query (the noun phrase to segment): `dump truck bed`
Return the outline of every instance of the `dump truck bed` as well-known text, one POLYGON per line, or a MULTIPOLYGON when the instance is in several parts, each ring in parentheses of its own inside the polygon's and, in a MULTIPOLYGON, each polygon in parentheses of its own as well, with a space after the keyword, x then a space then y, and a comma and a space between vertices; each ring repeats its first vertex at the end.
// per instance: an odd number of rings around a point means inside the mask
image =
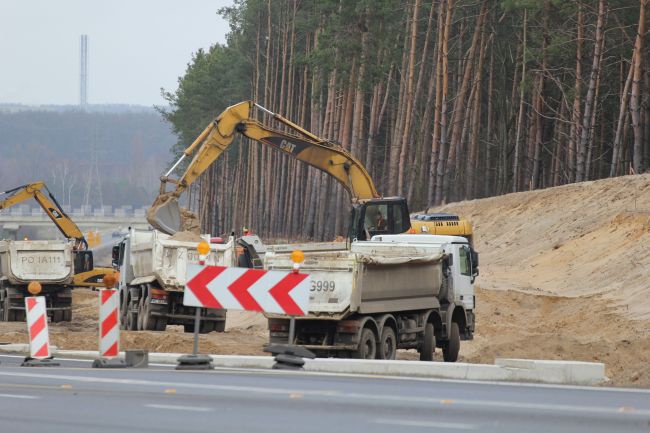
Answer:
POLYGON ((27 284, 31 281, 38 281, 43 284, 69 284, 73 282, 74 268, 73 251, 72 244, 66 241, 41 240, 9 241, 0 241, 0 279, 6 280, 13 285, 20 285, 27 284))
MULTIPOLYGON (((199 242, 175 240, 170 236, 158 231, 131 231, 131 256, 132 270, 134 279, 128 284, 137 285, 157 281, 161 287, 167 290, 178 291, 184 291, 187 263, 198 263, 199 259, 197 248, 199 242)), ((234 241, 231 237, 227 243, 221 244, 210 244, 211 251, 206 260, 206 265, 213 265, 232 266, 234 262, 234 241)))
MULTIPOLYGON (((355 312, 367 314, 374 313, 416 310, 439 307, 439 302, 437 298, 442 280, 442 269, 441 260, 444 255, 441 247, 432 245, 423 245, 413 246, 406 243, 390 244, 379 242, 353 242, 349 250, 343 243, 340 248, 323 248, 323 245, 300 245, 305 255, 305 260, 301 266, 301 271, 310 274, 312 281, 310 291, 310 315, 317 317, 329 316, 338 319, 355 312)), ((265 269, 290 270, 293 264, 290 259, 291 246, 284 246, 280 249, 271 246, 265 257, 265 269)))

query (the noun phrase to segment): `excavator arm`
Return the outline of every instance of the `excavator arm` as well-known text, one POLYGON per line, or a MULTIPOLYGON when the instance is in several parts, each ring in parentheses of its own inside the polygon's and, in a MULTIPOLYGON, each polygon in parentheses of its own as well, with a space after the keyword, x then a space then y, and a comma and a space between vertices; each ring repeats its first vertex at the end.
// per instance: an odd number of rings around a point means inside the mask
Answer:
POLYGON ((192 228, 192 216, 180 210, 178 199, 184 190, 192 184, 229 146, 237 134, 276 148, 332 176, 350 193, 353 203, 380 197, 371 178, 363 165, 353 156, 341 146, 320 138, 283 117, 270 111, 251 101, 247 101, 229 107, 214 120, 210 124, 184 152, 181 157, 161 179, 160 193, 147 215, 149 223, 155 228, 170 234, 180 230, 192 228), (290 133, 271 128, 251 116, 254 107, 268 114, 275 120, 286 126, 294 132, 290 133), (183 160, 193 154, 198 146, 198 150, 182 176, 178 180, 168 177, 183 160), (177 185, 173 191, 167 192, 165 187, 168 182, 177 185))
POLYGON ((40 181, 28 184, 0 193, 0 196, 5 195, 10 195, 5 199, 0 201, 0 210, 6 209, 32 198, 36 200, 43 210, 63 235, 69 239, 75 239, 78 245, 76 249, 87 249, 87 243, 83 234, 79 228, 66 214, 56 200, 43 181, 40 181), (44 189, 47 193, 47 195, 43 193, 44 189))

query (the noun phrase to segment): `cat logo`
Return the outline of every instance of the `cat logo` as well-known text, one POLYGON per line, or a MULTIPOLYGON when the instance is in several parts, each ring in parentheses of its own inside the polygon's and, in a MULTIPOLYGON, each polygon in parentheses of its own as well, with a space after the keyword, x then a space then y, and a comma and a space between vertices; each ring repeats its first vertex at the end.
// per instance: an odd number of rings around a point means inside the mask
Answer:
POLYGON ((279 148, 284 151, 292 154, 296 147, 296 145, 285 139, 281 140, 279 148))
POLYGON ((48 209, 53 216, 57 219, 63 218, 60 212, 53 208, 48 208, 48 209))

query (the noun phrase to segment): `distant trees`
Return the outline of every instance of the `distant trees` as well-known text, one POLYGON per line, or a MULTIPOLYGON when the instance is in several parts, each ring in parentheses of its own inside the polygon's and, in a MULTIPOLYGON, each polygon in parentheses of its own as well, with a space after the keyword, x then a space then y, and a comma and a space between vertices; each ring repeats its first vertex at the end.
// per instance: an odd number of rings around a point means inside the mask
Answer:
POLYGON ((37 180, 45 180, 52 192, 62 204, 78 207, 83 204, 90 174, 91 148, 95 144, 98 161, 98 171, 101 178, 103 203, 99 202, 97 194, 91 194, 88 201, 92 206, 107 205, 115 206, 130 205, 137 207, 149 205, 157 192, 158 178, 171 157, 170 148, 174 142, 174 136, 159 114, 152 112, 107 113, 70 111, 32 111, 0 112, 0 191, 37 180))
MULTIPOLYGON (((183 146, 189 144, 203 127, 228 105, 250 97, 322 136, 339 142, 363 160, 382 193, 407 196, 413 211, 447 201, 469 199, 646 170, 650 148, 650 115, 646 0, 502 0, 373 0, 244 0, 221 12, 232 24, 227 43, 196 54, 175 92, 164 93, 172 107, 166 114, 183 146)), ((203 177, 194 196, 207 232, 226 232, 247 224, 266 236, 330 239, 345 232, 346 193, 326 176, 255 142, 236 145, 203 177)))

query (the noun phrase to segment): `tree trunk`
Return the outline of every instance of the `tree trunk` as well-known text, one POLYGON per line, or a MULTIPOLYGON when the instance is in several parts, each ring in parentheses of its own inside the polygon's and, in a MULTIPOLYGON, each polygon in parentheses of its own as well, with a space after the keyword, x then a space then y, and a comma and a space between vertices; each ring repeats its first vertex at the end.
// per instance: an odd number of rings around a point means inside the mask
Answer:
POLYGON ((587 93, 585 100, 580 141, 577 148, 576 181, 581 183, 586 177, 586 155, 591 122, 591 113, 594 107, 595 102, 594 98, 598 73, 600 66, 600 61, 601 57, 600 52, 602 45, 603 37, 603 31, 606 9, 605 4, 605 0, 599 0, 599 8, 592 65, 587 93))
POLYGON ((635 173, 640 174, 645 170, 645 162, 643 156, 643 129, 641 123, 641 115, 640 92, 642 76, 643 58, 643 45, 645 33, 646 21, 646 12, 647 0, 640 0, 640 8, 638 29, 634 47, 633 62, 633 73, 631 94, 630 101, 630 108, 634 138, 632 165, 635 173))

